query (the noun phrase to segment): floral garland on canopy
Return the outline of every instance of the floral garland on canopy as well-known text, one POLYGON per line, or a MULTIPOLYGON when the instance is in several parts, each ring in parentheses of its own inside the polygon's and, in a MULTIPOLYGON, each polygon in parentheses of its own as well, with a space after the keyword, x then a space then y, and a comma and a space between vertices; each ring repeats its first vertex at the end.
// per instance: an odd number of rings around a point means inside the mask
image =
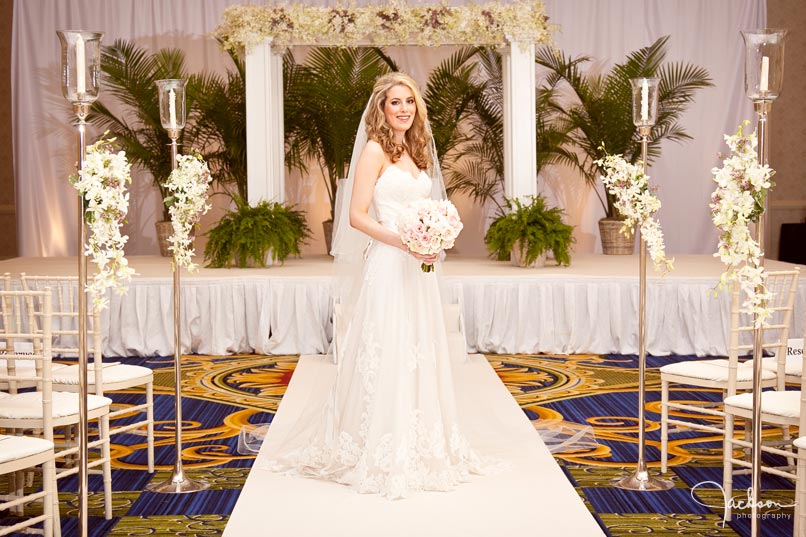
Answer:
POLYGON ((767 275, 761 262, 762 254, 761 247, 752 235, 750 224, 757 221, 764 211, 765 200, 769 190, 774 184, 770 181, 775 172, 767 165, 761 165, 758 160, 756 134, 744 134, 744 127, 751 124, 746 120, 737 130, 735 135, 725 135, 725 140, 731 152, 723 161, 723 165, 712 169, 713 179, 717 186, 711 198, 710 207, 714 224, 721 231, 716 256, 727 266, 720 279, 719 288, 737 281, 745 294, 742 312, 755 315, 757 327, 765 326, 772 312, 763 304, 772 297, 767 291, 765 285, 767 275))
POLYGON ((549 24, 543 3, 539 0, 520 0, 505 4, 494 2, 485 4, 460 6, 434 5, 412 5, 394 0, 384 5, 319 7, 301 4, 257 5, 231 6, 226 9, 214 34, 226 49, 238 52, 244 49, 248 52, 255 46, 270 39, 273 46, 284 47, 299 44, 312 44, 338 46, 415 44, 431 46, 450 44, 471 44, 502 45, 517 42, 548 43, 555 26, 549 24))
POLYGON ((173 233, 168 240, 170 244, 169 250, 173 252, 177 267, 185 266, 189 272, 198 271, 198 265, 192 261, 195 251, 193 231, 201 216, 207 213, 212 206, 206 202, 209 198, 208 190, 212 177, 207 164, 199 154, 177 155, 177 166, 170 175, 164 186, 169 194, 164 203, 168 206, 173 229, 173 233))
POLYGON ((664 240, 660 222, 653 216, 661 207, 661 202, 649 187, 649 176, 644 173, 641 160, 636 164, 629 163, 620 155, 609 155, 594 162, 606 172, 601 179, 611 195, 615 197, 615 207, 625 219, 621 232, 628 237, 632 235, 636 225, 640 226, 641 236, 646 243, 655 269, 665 273, 673 269, 674 260, 666 257, 664 240))
POLYGON ((98 310, 108 307, 107 289, 114 288, 120 295, 125 294, 127 286, 135 272, 129 265, 123 249, 129 237, 120 233, 128 211, 129 197, 125 187, 131 182, 130 166, 124 151, 116 151, 113 138, 107 140, 105 132, 101 139, 87 148, 82 168, 77 174, 70 177, 70 181, 84 200, 84 217, 90 232, 84 248, 84 255, 90 257, 97 268, 95 275, 87 287, 93 298, 93 305, 98 310))

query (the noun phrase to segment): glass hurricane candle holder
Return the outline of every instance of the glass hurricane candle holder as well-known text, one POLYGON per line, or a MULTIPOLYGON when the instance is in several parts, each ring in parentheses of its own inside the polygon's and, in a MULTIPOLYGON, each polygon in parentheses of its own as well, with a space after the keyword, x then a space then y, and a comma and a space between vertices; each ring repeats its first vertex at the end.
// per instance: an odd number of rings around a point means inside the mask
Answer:
POLYGON ((741 32, 745 45, 745 91, 749 99, 755 102, 760 101, 772 102, 780 95, 782 88, 784 65, 784 44, 787 31, 780 29, 770 29, 766 28, 741 32))
POLYGON ((632 112, 634 125, 638 127, 650 127, 656 124, 657 120, 659 78, 636 78, 630 80, 632 88, 632 112))
POLYGON ((101 59, 101 40, 104 34, 100 32, 73 30, 61 30, 57 32, 61 46, 61 79, 62 93, 67 100, 72 103, 89 104, 97 100, 100 87, 101 59))
MULTIPOLYGON (((741 32, 745 43, 745 91, 749 99, 753 101, 758 120, 756 132, 758 142, 757 149, 758 161, 762 164, 768 164, 768 141, 767 120, 774 100, 778 98, 782 90, 784 59, 784 42, 786 35, 786 30, 766 28, 741 32)), ((758 537, 761 533, 760 524, 762 516, 759 511, 761 505, 760 496, 762 488, 761 471, 762 422, 761 401, 761 389, 763 345, 763 329, 756 324, 753 333, 752 415, 751 444, 751 485, 748 489, 748 503, 751 508, 751 537, 758 537)), ((766 218, 768 197, 765 197, 762 210, 756 221, 755 237, 761 247, 760 264, 763 270, 766 238, 766 218)), ((764 293, 764 286, 758 286, 755 292, 764 293)))
POLYGON ((173 137, 172 131, 177 133, 185 127, 186 119, 186 95, 185 88, 187 83, 187 79, 163 79, 155 81, 158 88, 160 119, 162 127, 173 137))

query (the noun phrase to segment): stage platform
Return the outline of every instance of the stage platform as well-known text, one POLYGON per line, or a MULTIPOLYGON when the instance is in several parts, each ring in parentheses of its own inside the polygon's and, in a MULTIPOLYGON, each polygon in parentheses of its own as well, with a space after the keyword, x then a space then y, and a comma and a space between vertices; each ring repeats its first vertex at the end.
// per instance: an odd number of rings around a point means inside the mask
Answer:
POLYGON ((261 461, 278 445, 295 447, 305 440, 296 433, 295 424, 307 423, 321 412, 337 369, 326 356, 302 356, 224 532, 224 537, 259 535, 306 537, 332 536, 357 537, 487 537, 495 535, 537 535, 562 533, 569 536, 590 537, 605 535, 524 414, 483 356, 471 355, 467 362, 453 365, 458 408, 462 409, 460 425, 474 449, 482 456, 497 461, 502 469, 493 475, 475 476, 448 492, 419 492, 404 500, 389 501, 377 495, 358 494, 347 487, 331 482, 275 474, 261 468, 261 461))
MULTIPOLYGON (((637 353, 638 341, 638 257, 576 254, 570 267, 521 268, 488 259, 449 256, 443 267, 451 299, 461 303, 468 351, 490 353, 637 353)), ((309 256, 302 259, 288 259, 284 265, 258 269, 202 269, 196 274, 182 273, 182 352, 218 355, 237 353, 282 354, 326 354, 332 334, 330 284, 332 258, 325 256, 309 256)), ((663 277, 649 268, 647 292, 647 351, 652 354, 724 355, 728 349, 729 297, 725 292, 714 298, 712 293, 723 267, 716 258, 705 256, 676 256, 675 270, 663 277)), ((172 277, 169 260, 156 256, 134 256, 128 260, 138 273, 125 296, 112 295, 110 308, 103 313, 106 355, 119 357, 173 354, 172 277)), ((16 258, 0 262, 0 272, 58 275, 76 274, 76 258, 16 258)), ((806 304, 806 277, 800 282, 796 300, 792 337, 802 337, 806 304)), ((791 264, 768 260, 769 270, 793 268, 791 264)))

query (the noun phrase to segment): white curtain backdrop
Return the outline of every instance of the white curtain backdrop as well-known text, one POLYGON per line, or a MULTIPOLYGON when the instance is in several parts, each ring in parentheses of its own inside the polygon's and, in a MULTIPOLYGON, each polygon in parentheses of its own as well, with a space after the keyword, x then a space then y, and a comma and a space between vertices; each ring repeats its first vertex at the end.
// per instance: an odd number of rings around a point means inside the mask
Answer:
MULTIPOLYGON (((105 31, 104 45, 118 38, 132 40, 153 50, 168 46, 184 49, 190 71, 224 71, 231 62, 210 36, 226 6, 246 2, 234 0, 15 0, 12 48, 13 128, 20 256, 71 256, 77 252, 75 194, 67 179, 74 168, 76 145, 71 111, 60 93, 58 40, 55 32, 61 28, 105 31)), ((649 44, 662 35, 671 35, 669 60, 695 63, 708 69, 717 86, 701 92, 682 122, 695 140, 683 145, 665 144, 662 157, 650 171, 664 206, 660 215, 670 253, 711 253, 717 239, 706 207, 711 190, 710 170, 717 162, 724 132, 733 132, 741 119, 752 119, 752 109, 743 92, 743 46, 739 31, 766 25, 766 0, 544 0, 551 22, 562 27, 554 42, 567 53, 595 56, 592 69, 607 69, 632 51, 649 44)), ((547 170, 540 186, 564 207, 577 228, 577 251, 598 251, 596 222, 602 215, 596 196, 584 188, 578 177, 566 170, 547 170)), ((147 174, 137 173, 132 188, 132 204, 126 231, 130 236, 128 254, 151 254, 157 252, 153 223, 160 212, 160 202, 147 174)), ((445 49, 407 48, 395 57, 402 66, 424 82, 428 66, 445 55, 445 49)), ((461 252, 482 255, 482 211, 459 204, 467 210, 468 226, 461 252)), ((335 2, 311 2, 328 6, 335 2)), ((98 134, 90 131, 90 142, 98 134)))

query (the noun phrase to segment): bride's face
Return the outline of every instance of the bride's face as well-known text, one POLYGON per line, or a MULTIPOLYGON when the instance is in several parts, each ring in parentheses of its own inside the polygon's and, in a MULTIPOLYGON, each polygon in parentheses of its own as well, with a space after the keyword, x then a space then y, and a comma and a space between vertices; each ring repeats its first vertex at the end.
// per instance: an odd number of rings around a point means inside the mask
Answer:
POLYGON ((416 102, 412 90, 404 85, 396 85, 389 89, 386 94, 386 99, 384 107, 385 119, 394 132, 404 134, 411 127, 416 113, 416 102))

